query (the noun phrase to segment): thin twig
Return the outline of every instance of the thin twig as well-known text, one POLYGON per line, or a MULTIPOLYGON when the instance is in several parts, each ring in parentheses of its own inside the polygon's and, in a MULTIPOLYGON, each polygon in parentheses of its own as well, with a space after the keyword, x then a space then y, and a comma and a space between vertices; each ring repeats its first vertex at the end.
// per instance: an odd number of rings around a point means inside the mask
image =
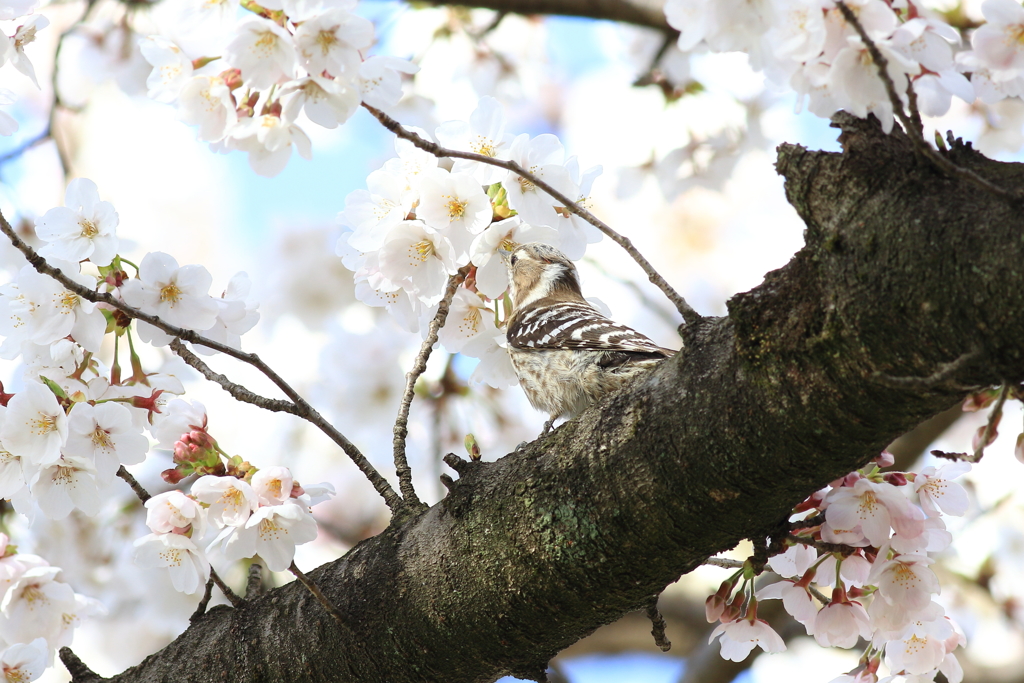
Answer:
POLYGON ((199 371, 207 380, 217 383, 234 398, 238 401, 248 403, 273 412, 285 412, 295 415, 301 414, 299 408, 293 403, 287 400, 267 398, 254 393, 243 386, 231 381, 224 375, 215 372, 201 359, 189 350, 177 337, 170 344, 171 350, 185 361, 190 366, 199 371))
POLYGON ((907 115, 902 101, 898 95, 894 84, 887 70, 888 62, 859 21, 855 13, 841 0, 836 0, 836 5, 847 22, 856 30, 877 68, 879 76, 884 85, 895 115, 899 119, 916 151, 935 165, 940 171, 975 184, 988 192, 1001 198, 1016 202, 1024 201, 1024 195, 1004 189, 968 169, 959 166, 933 149, 924 138, 923 133, 907 115))
POLYGON ((809 528, 822 525, 825 521, 825 515, 821 513, 808 518, 792 522, 789 525, 791 531, 809 528))
POLYGON ((240 597, 229 587, 224 582, 214 569, 211 566, 210 571, 210 578, 218 587, 225 596, 232 604, 236 608, 240 606, 244 603, 244 600, 240 597))
POLYGON ((812 585, 808 585, 807 590, 820 602, 824 605, 829 605, 831 601, 828 597, 821 593, 817 588, 812 585))
POLYGON ((408 433, 408 416, 415 393, 415 384, 425 370, 434 345, 438 342, 439 329, 445 324, 457 287, 464 280, 467 270, 463 269, 450 277, 445 291, 437 312, 429 325, 427 335, 422 344, 413 366, 406 376, 406 384, 399 411, 393 430, 393 447, 395 467, 399 480, 399 485, 404 504, 418 507, 422 504, 415 491, 412 479, 412 472, 406 457, 406 440, 408 433))
POLYGON ((965 458, 965 460, 972 463, 976 463, 980 461, 984 454, 985 449, 993 437, 996 427, 1002 415, 1002 409, 1010 391, 1010 385, 1006 382, 1002 387, 998 397, 989 414, 988 420, 977 447, 970 458, 965 458))
POLYGON ((737 569, 742 568, 746 562, 725 558, 709 557, 701 564, 729 569, 737 569))
POLYGON ((950 380, 958 372, 980 355, 981 350, 976 348, 947 363, 940 364, 935 372, 927 377, 899 377, 891 376, 878 372, 873 373, 871 379, 890 388, 923 390, 933 388, 950 380))
POLYGON ((812 547, 828 553, 839 553, 845 557, 857 552, 858 548, 844 544, 831 543, 803 536, 788 534, 787 539, 793 542, 812 547))
POLYGON ((248 572, 247 583, 245 593, 245 599, 250 599, 256 596, 261 592, 262 586, 262 565, 257 559, 253 559, 250 564, 248 572))
POLYGON ((685 300, 653 267, 640 253, 628 238, 620 234, 598 218, 536 175, 527 171, 514 161, 504 160, 464 151, 445 148, 406 129, 397 121, 385 113, 363 102, 362 106, 366 109, 386 128, 399 137, 409 141, 417 147, 438 157, 460 158, 478 162, 508 170, 533 184, 561 203, 565 209, 578 216, 597 228, 619 245, 638 263, 647 275, 650 281, 661 289, 680 313, 687 324, 694 324, 703 319, 685 300))
POLYGON ((206 582, 204 594, 196 609, 190 617, 190 622, 193 622, 200 617, 204 615, 212 596, 213 579, 211 578, 206 582))
POLYGON ((347 631, 349 628, 340 612, 315 583, 310 579, 292 562, 289 568, 289 570, 309 591, 324 607, 332 616, 341 627, 347 631))
POLYGON ((652 635, 656 644, 663 652, 667 652, 671 647, 671 643, 666 634, 666 622, 657 605, 658 600, 658 596, 653 596, 650 603, 647 606, 646 613, 652 624, 652 635))
POLYGON ((158 317, 127 305, 121 300, 106 292, 97 292, 72 280, 48 262, 18 236, 4 216, 0 212, 0 229, 38 272, 48 275, 58 281, 67 289, 87 300, 112 307, 132 318, 146 322, 181 340, 205 346, 253 366, 272 381, 294 403, 298 410, 295 414, 313 424, 339 445, 371 483, 393 512, 401 505, 401 498, 352 442, 326 420, 279 375, 255 354, 242 352, 230 346, 204 337, 192 330, 168 324, 158 317))
POLYGON ((131 488, 143 503, 147 502, 151 497, 147 490, 132 476, 122 464, 116 474, 125 481, 126 481, 131 488))

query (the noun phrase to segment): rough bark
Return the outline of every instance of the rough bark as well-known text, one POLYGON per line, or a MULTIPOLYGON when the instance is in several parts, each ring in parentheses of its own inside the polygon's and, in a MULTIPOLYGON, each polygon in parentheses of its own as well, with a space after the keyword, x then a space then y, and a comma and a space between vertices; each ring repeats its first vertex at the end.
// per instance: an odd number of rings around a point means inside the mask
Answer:
MULTIPOLYGON (((622 617, 709 556, 748 538, 763 538, 779 526, 793 505, 834 478, 863 465, 896 437, 961 400, 967 387, 1019 380, 1024 374, 1024 213, 1005 202, 943 175, 914 155, 905 136, 884 136, 873 123, 842 117, 844 154, 812 152, 790 145, 780 146, 777 168, 786 178, 786 194, 806 223, 806 245, 786 267, 768 274, 760 286, 729 301, 729 314, 688 328, 685 350, 641 380, 520 452, 467 468, 447 498, 422 514, 359 544, 342 558, 309 573, 346 617, 344 630, 296 583, 264 594, 237 609, 215 608, 162 651, 115 678, 119 681, 491 681, 502 675, 539 676, 551 656, 600 626, 622 617), (974 350, 978 355, 950 383, 927 390, 897 390, 880 383, 872 374, 927 377, 939 366, 974 350)), ((987 160, 959 145, 948 156, 1007 188, 1024 182, 1024 167, 987 160)))
MULTIPOLYGON (((677 31, 668 25, 661 3, 638 0, 472 0, 462 3, 468 6, 524 15, 558 15, 582 17, 622 22, 655 29, 669 34, 678 35, 677 31)), ((425 0, 425 4, 437 6, 449 6, 454 3, 443 0, 425 0)))

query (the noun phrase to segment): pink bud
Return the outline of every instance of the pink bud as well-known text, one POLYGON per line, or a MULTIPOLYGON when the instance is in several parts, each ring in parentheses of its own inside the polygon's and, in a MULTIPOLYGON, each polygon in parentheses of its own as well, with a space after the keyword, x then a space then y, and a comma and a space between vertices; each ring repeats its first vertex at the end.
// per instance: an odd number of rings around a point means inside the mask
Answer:
POLYGON ((714 623, 720 619, 726 607, 726 602, 717 593, 708 597, 705 603, 706 617, 708 623, 714 623))
POLYGON ((168 469, 161 472, 161 476, 167 483, 176 484, 180 482, 184 477, 177 469, 168 469))
POLYGON ((892 466, 895 462, 894 455, 886 450, 883 450, 880 454, 873 459, 873 462, 881 468, 892 466))
POLYGON ((907 479, 903 472, 892 472, 890 473, 886 473, 883 478, 886 482, 894 486, 905 486, 907 483, 907 479))

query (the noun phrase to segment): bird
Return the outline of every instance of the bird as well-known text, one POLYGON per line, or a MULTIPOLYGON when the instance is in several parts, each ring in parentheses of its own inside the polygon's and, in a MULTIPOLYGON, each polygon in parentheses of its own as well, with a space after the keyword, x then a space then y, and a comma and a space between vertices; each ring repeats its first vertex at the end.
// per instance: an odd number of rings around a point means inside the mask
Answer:
POLYGON ((506 321, 507 349, 517 377, 531 405, 550 416, 541 435, 547 434, 557 418, 574 418, 607 394, 624 386, 629 380, 675 354, 674 350, 661 347, 645 336, 608 318, 583 297, 577 268, 561 251, 547 244, 535 242, 508 246, 500 250, 508 270, 511 312, 506 321))

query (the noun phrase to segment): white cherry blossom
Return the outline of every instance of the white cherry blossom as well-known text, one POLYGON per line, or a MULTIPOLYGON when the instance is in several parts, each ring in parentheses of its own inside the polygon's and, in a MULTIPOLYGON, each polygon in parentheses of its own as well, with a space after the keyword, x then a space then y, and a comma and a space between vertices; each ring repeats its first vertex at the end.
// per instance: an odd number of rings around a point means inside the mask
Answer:
POLYGON ((926 467, 918 474, 914 482, 914 488, 918 495, 922 509, 930 517, 937 517, 943 514, 954 516, 961 516, 965 514, 969 503, 966 491, 952 480, 972 470, 969 462, 957 461, 942 466, 938 470, 933 466, 926 467))
POLYGON ((65 206, 50 209, 36 223, 36 233, 39 238, 48 243, 39 250, 43 256, 74 262, 89 258, 96 266, 108 266, 118 250, 118 240, 115 230, 118 224, 118 215, 110 202, 100 200, 98 188, 92 180, 77 177, 68 184, 65 195, 65 206))
POLYGON ((406 60, 388 56, 371 56, 360 64, 358 82, 363 101, 373 107, 387 109, 398 103, 402 95, 402 80, 400 74, 415 74, 420 68, 406 60))
POLYGON ((310 512, 301 504, 287 502, 279 505, 261 507, 240 527, 226 527, 210 546, 222 546, 224 557, 231 561, 259 555, 271 571, 285 571, 294 559, 295 546, 314 540, 317 536, 317 526, 310 512))
POLYGON ((383 244, 390 228, 404 220, 412 209, 414 195, 408 188, 405 180, 383 170, 376 170, 367 176, 367 190, 355 190, 346 197, 346 208, 338 217, 354 229, 346 243, 356 249, 363 251, 373 251, 379 249, 383 244))
POLYGON ((87 459, 65 455, 55 462, 41 466, 30 484, 32 494, 45 516, 51 519, 63 519, 74 509, 79 509, 87 516, 97 515, 102 502, 94 464, 87 459))
POLYGON ((183 533, 191 527, 193 536, 200 539, 205 532, 206 518, 206 509, 195 500, 180 491, 174 490, 152 496, 145 504, 147 510, 146 523, 153 533, 183 533))
MULTIPOLYGON (((863 118, 873 112, 879 119, 885 133, 891 132, 894 122, 892 105, 884 85, 878 74, 878 69, 863 42, 856 36, 851 36, 846 47, 839 51, 834 58, 829 76, 835 90, 841 98, 841 103, 851 114, 863 118)), ((887 61, 887 73, 894 83, 905 83, 908 75, 917 75, 920 71, 919 65, 891 48, 889 42, 878 40, 875 45, 887 61)))
POLYGON ((282 171, 290 159, 293 146, 304 159, 312 159, 312 151, 310 139, 300 127, 277 116, 268 114, 241 120, 235 127, 231 134, 232 146, 248 152, 250 167, 258 174, 265 177, 273 177, 282 171))
POLYGON ((209 520, 219 528, 243 526, 260 503, 251 485, 236 477, 205 475, 192 484, 191 493, 197 500, 210 506, 207 511, 209 520))
POLYGON ((403 221, 392 228, 380 252, 379 260, 380 272, 394 285, 414 294, 426 305, 435 305, 442 298, 446 279, 457 271, 454 248, 446 237, 433 230, 420 221, 403 221))
POLYGON ((492 211, 491 202, 474 177, 463 173, 449 173, 441 168, 421 174, 418 185, 419 203, 416 216, 446 237, 454 246, 458 264, 462 265, 469 262, 469 250, 474 236, 484 230, 491 223, 492 211))
POLYGON ((238 117, 235 104, 232 99, 231 92, 224 79, 218 76, 195 75, 185 83, 178 94, 178 118, 188 125, 197 125, 199 128, 197 136, 199 140, 209 142, 220 142, 237 123, 238 117))
POLYGON ((129 409, 119 403, 108 402, 95 405, 84 403, 77 404, 68 416, 69 435, 64 450, 66 455, 93 461, 100 481, 106 483, 112 481, 121 464, 129 465, 141 463, 145 458, 149 448, 149 440, 134 427, 129 409))
POLYGON ((504 332, 490 337, 490 343, 481 351, 480 347, 487 338, 481 338, 479 345, 475 344, 471 350, 481 360, 470 377, 470 382, 476 384, 482 383, 497 389, 504 389, 518 385, 518 378, 507 351, 507 340, 504 332))
POLYGON ((312 76, 307 78, 291 81, 281 88, 281 100, 283 104, 282 116, 288 120, 295 120, 300 111, 304 111, 309 120, 330 130, 347 121, 358 108, 360 100, 358 91, 352 86, 341 81, 317 76, 312 76))
POLYGON ((869 576, 869 583, 877 586, 880 596, 891 604, 900 606, 905 610, 912 612, 921 610, 931 603, 931 596, 940 592, 939 582, 935 574, 928 566, 935 561, 923 555, 900 555, 888 560, 883 559, 888 551, 888 544, 882 548, 869 576))
POLYGON ((980 7, 986 21, 972 34, 971 41, 974 53, 981 64, 989 70, 997 81, 1005 81, 1013 79, 1021 75, 1024 68, 1024 44, 1019 40, 1024 31, 1024 8, 1013 0, 985 0, 980 7))
POLYGON ((709 643, 720 636, 722 658, 737 662, 743 661, 750 653, 755 646, 759 646, 767 653, 786 651, 786 645, 782 639, 765 621, 758 619, 753 620, 741 619, 719 625, 713 630, 709 639, 709 643))
POLYGON ((823 647, 833 647, 850 648, 855 646, 859 638, 870 639, 872 632, 868 615, 861 603, 854 601, 833 599, 831 603, 822 608, 817 614, 813 627, 815 640, 823 647))
MULTIPOLYGON (((470 152, 497 159, 508 159, 511 144, 513 137, 505 132, 506 122, 503 107, 495 98, 489 96, 481 97, 476 108, 469 117, 468 123, 463 121, 447 121, 436 128, 435 133, 438 142, 447 148, 470 152)), ((454 159, 452 173, 470 173, 480 185, 489 185, 501 181, 507 172, 503 168, 465 159, 454 159)))
POLYGON ((16 19, 32 12, 39 3, 39 0, 4 0, 0 5, 0 20, 4 21, 16 19))
POLYGON ((153 437, 157 439, 159 448, 171 450, 176 442, 184 435, 196 428, 201 428, 206 424, 207 418, 205 407, 201 402, 197 401, 188 402, 181 399, 172 399, 165 407, 162 412, 154 415, 151 430, 153 437))
POLYGON ((769 558, 768 565, 774 572, 785 578, 801 578, 817 559, 818 555, 815 547, 799 543, 795 543, 787 548, 785 552, 769 558))
POLYGON ((28 643, 15 643, 0 652, 0 683, 28 683, 39 678, 47 666, 48 658, 48 650, 47 641, 43 638, 38 638, 28 643))
MULTIPOLYGON (((571 199, 575 199, 579 190, 572 180, 569 172, 564 166, 564 150, 556 135, 544 134, 531 139, 526 133, 515 137, 510 149, 510 158, 526 170, 571 199)), ((546 192, 537 187, 533 181, 509 171, 502 183, 507 192, 509 207, 516 210, 523 220, 531 224, 553 226, 558 218, 555 208, 563 205, 546 192)))
MULTIPOLYGON (((241 349, 241 335, 252 329, 259 320, 258 303, 248 298, 251 287, 251 282, 246 272, 239 272, 232 277, 221 297, 214 299, 218 307, 217 319, 214 325, 209 329, 202 331, 202 335, 210 340, 220 342, 237 349, 241 349)), ((215 352, 204 345, 198 345, 194 348, 198 353, 210 354, 215 352)))
POLYGON ((18 27, 12 39, 13 54, 10 55, 11 64, 17 69, 32 80, 35 85, 39 87, 35 72, 34 67, 25 52, 25 47, 35 41, 37 32, 49 25, 49 20, 41 15, 32 15, 25 23, 18 27))
POLYGON ((188 594, 195 593, 203 587, 209 578, 210 572, 210 565, 203 551, 189 537, 179 534, 170 533, 166 534, 149 534, 134 541, 134 563, 143 568, 168 568, 173 587, 180 592, 188 594))
POLYGON ((764 587, 757 591, 756 596, 758 600, 777 599, 783 599, 784 610, 805 627, 807 635, 814 635, 815 623, 819 610, 807 588, 791 581, 782 580, 764 587))
POLYGON ((312 76, 319 76, 325 71, 335 77, 343 75, 353 77, 361 65, 359 50, 367 48, 372 44, 374 31, 372 23, 368 20, 341 9, 327 9, 302 22, 295 31, 294 41, 300 62, 312 76))
POLYGON ((8 451, 36 465, 48 465, 59 460, 60 450, 67 438, 68 432, 67 417, 51 390, 41 383, 30 382, 9 401, 3 424, 0 428, 0 440, 8 451))
POLYGON ((146 82, 148 89, 148 96, 157 101, 170 104, 175 101, 184 86, 191 79, 193 72, 192 60, 174 43, 160 35, 152 35, 140 41, 139 47, 146 60, 154 67, 146 82))
POLYGON ((61 571, 59 567, 37 566, 26 570, 10 586, 0 602, 0 637, 10 643, 29 643, 40 637, 49 642, 56 639, 61 632, 64 613, 73 612, 75 603, 73 588, 67 584, 56 580, 61 571))
MULTIPOLYGON (((151 252, 142 259, 139 268, 139 278, 125 281, 120 290, 122 296, 127 304, 158 316, 163 322, 191 329, 203 330, 212 327, 216 320, 218 305, 209 294, 212 277, 205 267, 198 265, 187 265, 180 268, 173 256, 160 252, 151 252)), ((156 331, 152 326, 139 322, 140 334, 144 326, 156 331)))
POLYGON ((292 490, 293 480, 290 470, 285 467, 274 466, 262 469, 252 476, 251 483, 252 489, 256 495, 260 505, 279 505, 288 501, 292 490))
POLYGON ((483 353, 491 344, 491 338, 498 334, 494 321, 494 312, 480 295, 460 287, 454 296, 445 326, 440 329, 439 337, 441 342, 450 353, 461 353, 476 357, 478 353, 483 353))
POLYGON ((875 483, 863 477, 853 485, 832 490, 826 499, 829 505, 825 512, 827 522, 835 528, 852 529, 859 526, 867 540, 877 548, 888 541, 890 526, 909 537, 919 534, 923 529, 922 521, 913 515, 909 501, 899 489, 887 483, 875 483))
MULTIPOLYGON (((384 162, 384 171, 402 179, 406 183, 407 189, 415 191, 418 187, 420 178, 423 174, 431 172, 438 166, 438 159, 432 154, 416 146, 412 141, 395 136, 395 150, 398 157, 384 162)), ((429 140, 429 136, 424 130, 414 127, 406 127, 409 131, 418 135, 424 139, 429 140)), ((418 198, 418 194, 414 194, 414 201, 418 198)))
POLYGON ((254 89, 266 89, 283 79, 290 79, 294 77, 297 65, 297 60, 292 36, 282 27, 272 21, 259 17, 250 17, 240 22, 235 29, 235 36, 228 45, 224 55, 228 63, 240 70, 244 82, 254 89))

